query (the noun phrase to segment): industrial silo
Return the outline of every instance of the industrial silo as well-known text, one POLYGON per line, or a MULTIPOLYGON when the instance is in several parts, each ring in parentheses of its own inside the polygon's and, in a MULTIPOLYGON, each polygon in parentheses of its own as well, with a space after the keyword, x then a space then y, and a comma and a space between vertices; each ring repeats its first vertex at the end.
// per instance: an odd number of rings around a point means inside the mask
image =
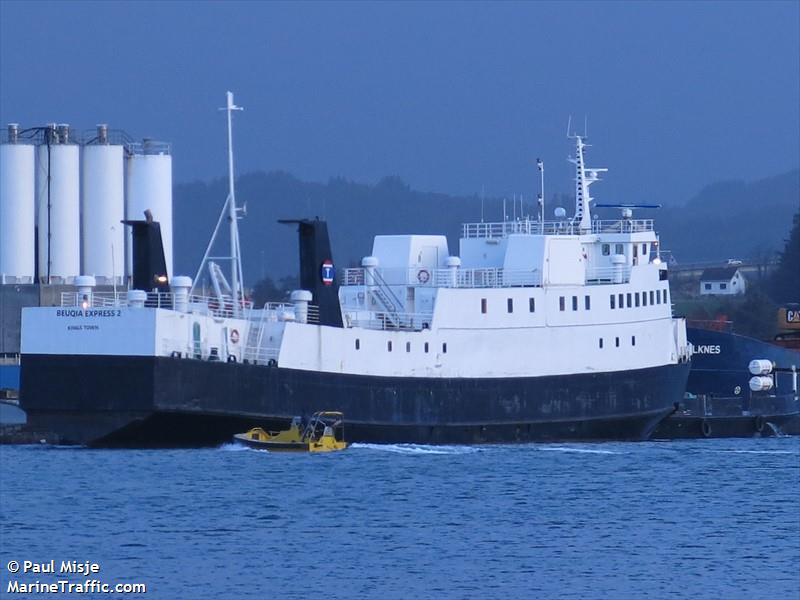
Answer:
POLYGON ((80 222, 79 218, 80 184, 79 145, 73 140, 69 125, 51 125, 44 129, 43 140, 37 148, 38 253, 39 275, 40 281, 48 283, 71 283, 80 273, 80 222))
POLYGON ((96 134, 83 147, 82 165, 81 226, 82 274, 94 276, 99 284, 120 283, 124 275, 125 253, 123 220, 124 216, 124 156, 120 132, 110 132, 114 139, 110 139, 107 125, 98 125, 96 134))
POLYGON ((9 124, 7 135, 0 145, 0 283, 33 283, 35 268, 35 251, 34 247, 35 231, 35 164, 34 145, 19 138, 19 127, 15 124, 9 124))
MULTIPOLYGON (((126 185, 125 214, 127 220, 143 220, 145 210, 150 210, 154 220, 160 223, 168 276, 173 276, 172 217, 172 165, 169 144, 146 139, 140 144, 130 144, 126 162, 126 185)), ((130 228, 126 228, 126 274, 130 277, 132 273, 131 257, 132 253, 132 240, 130 228)))

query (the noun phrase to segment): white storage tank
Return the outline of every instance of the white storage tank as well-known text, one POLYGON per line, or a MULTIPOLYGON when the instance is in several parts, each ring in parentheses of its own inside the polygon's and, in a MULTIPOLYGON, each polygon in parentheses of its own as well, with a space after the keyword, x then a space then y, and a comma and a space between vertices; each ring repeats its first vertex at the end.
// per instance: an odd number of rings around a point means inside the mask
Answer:
MULTIPOLYGON (((121 222, 124 218, 124 154, 121 139, 110 140, 107 125, 97 125, 97 135, 84 145, 82 158, 81 231, 82 274, 94 276, 99 284, 120 284, 124 276, 125 255, 124 226, 121 222)), ((119 137, 118 132, 112 132, 112 137, 119 137)))
POLYGON ((37 148, 38 259, 40 281, 52 283, 71 283, 80 273, 80 226, 79 215, 80 193, 80 173, 79 146, 74 142, 68 125, 50 125, 45 129, 44 140, 37 148))
MULTIPOLYGON (((154 220, 160 223, 168 277, 173 275, 172 216, 172 165, 169 144, 146 139, 140 144, 131 144, 126 160, 125 216, 127 220, 144 220, 144 211, 150 209, 154 220)), ((132 274, 132 237, 130 227, 126 227, 125 237, 126 241, 126 275, 130 278, 132 274)))
POLYGON ((35 268, 35 159, 34 146, 30 143, 20 139, 18 124, 9 124, 7 136, 0 145, 0 284, 33 283, 35 268))

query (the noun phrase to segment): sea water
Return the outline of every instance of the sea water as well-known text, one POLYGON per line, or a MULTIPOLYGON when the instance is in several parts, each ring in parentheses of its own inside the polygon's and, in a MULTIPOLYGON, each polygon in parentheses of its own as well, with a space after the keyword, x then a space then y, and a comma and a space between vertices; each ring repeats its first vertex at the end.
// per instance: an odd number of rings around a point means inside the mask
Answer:
MULTIPOLYGON (((739 599, 800 597, 800 438, 778 438, 630 443, 481 446, 355 445, 347 451, 325 455, 278 454, 232 446, 194 450, 95 450, 38 446, 0 448, 0 551, 1 595, 11 597, 8 585, 58 582, 144 583, 148 592, 123 597, 215 599, 222 598, 368 598, 739 599), (58 572, 62 561, 98 566, 90 575, 58 572), (49 565, 54 560, 56 573, 33 573, 33 564, 49 565), (17 561, 20 571, 10 574, 8 562, 17 561)), ((109 597, 84 592, 80 597, 109 597)))

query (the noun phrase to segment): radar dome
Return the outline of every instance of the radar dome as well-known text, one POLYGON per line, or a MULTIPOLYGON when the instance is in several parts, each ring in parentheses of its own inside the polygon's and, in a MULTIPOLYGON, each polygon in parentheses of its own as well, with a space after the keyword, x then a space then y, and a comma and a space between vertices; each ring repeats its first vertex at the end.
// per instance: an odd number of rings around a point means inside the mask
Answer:
POLYGON ((554 213, 556 218, 564 218, 566 215, 566 210, 562 207, 556 207, 554 213))

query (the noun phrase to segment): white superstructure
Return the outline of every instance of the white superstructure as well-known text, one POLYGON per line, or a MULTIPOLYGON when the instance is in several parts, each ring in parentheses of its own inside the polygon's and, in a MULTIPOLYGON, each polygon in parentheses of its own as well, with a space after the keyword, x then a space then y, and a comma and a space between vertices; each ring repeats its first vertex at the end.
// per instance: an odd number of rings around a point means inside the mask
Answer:
POLYGON ((44 132, 44 141, 37 148, 38 271, 40 281, 46 283, 71 283, 80 273, 80 184, 79 145, 72 139, 70 127, 65 125, 50 125, 44 132))
POLYGON ((7 138, 0 146, 0 283, 33 283, 35 269, 35 162, 34 145, 20 138, 17 124, 9 124, 7 138))
MULTIPOLYGON (((93 296, 93 306, 111 311, 99 317, 101 329, 71 333, 66 327, 70 313, 48 308, 53 314, 26 324, 23 352, 51 353, 73 336, 97 337, 84 351, 122 355, 153 351, 155 355, 264 364, 273 361, 277 366, 295 370, 362 376, 422 378, 520 378, 594 374, 677 365, 689 359, 684 320, 673 318, 667 273, 652 220, 634 218, 630 208, 622 208, 619 219, 592 219, 586 190, 597 174, 588 174, 582 162, 583 140, 577 137, 579 189, 584 193, 576 216, 555 221, 521 219, 496 223, 470 223, 463 226, 458 256, 451 254, 445 236, 419 235, 376 236, 371 254, 363 259, 361 268, 344 270, 337 276, 344 327, 318 325, 316 308, 306 294, 293 294, 294 303, 254 308, 239 303, 232 294, 178 301, 169 296, 151 298, 150 307, 131 304, 126 298, 93 296), (130 340, 120 333, 128 328, 138 331, 130 340), (235 318, 238 304, 243 318, 235 318)), ((78 300, 66 297, 67 308, 78 300)))
POLYGON ((111 142, 107 125, 97 125, 97 134, 91 141, 83 146, 82 166, 81 223, 82 274, 93 276, 99 284, 121 284, 124 276, 125 252, 123 223, 124 215, 124 145, 111 142))

